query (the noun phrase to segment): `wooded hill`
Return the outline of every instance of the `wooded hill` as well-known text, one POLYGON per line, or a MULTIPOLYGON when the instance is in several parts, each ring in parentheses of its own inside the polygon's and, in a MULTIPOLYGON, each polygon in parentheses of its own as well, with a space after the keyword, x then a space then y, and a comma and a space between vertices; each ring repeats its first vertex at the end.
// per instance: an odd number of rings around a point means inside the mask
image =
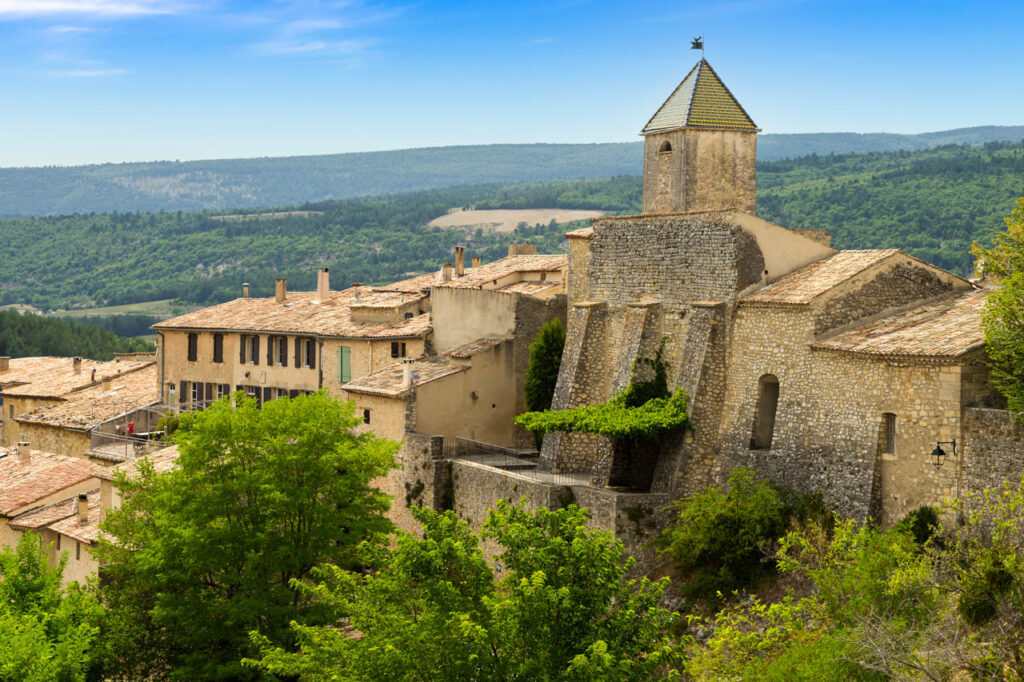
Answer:
MULTIPOLYGON (((564 248, 563 233, 574 225, 527 226, 510 235, 472 228, 442 230, 424 225, 452 207, 473 205, 477 208, 582 208, 627 213, 640 209, 640 178, 633 175, 608 178, 486 185, 306 204, 296 207, 311 214, 226 220, 211 212, 123 213, 0 220, 0 304, 27 303, 48 309, 79 305, 108 305, 171 298, 197 303, 211 303, 239 296, 243 280, 253 284, 253 295, 270 296, 275 276, 288 276, 290 289, 313 289, 315 268, 331 265, 333 287, 380 283, 440 267, 457 243, 467 244, 470 254, 488 261, 504 256, 508 243, 528 238, 546 252, 564 248)), ((760 163, 758 215, 787 227, 831 230, 838 248, 898 248, 964 275, 972 268, 967 250, 972 239, 985 239, 988 230, 1001 230, 1016 197, 1024 195, 1024 144, 994 143, 978 147, 950 146, 924 151, 839 155, 760 163)))
POLYGON ((156 348, 152 343, 136 338, 123 338, 112 332, 92 324, 55 318, 40 317, 32 314, 22 315, 14 311, 0 311, 0 356, 16 357, 39 356, 80 356, 98 360, 112 360, 115 353, 152 351, 156 348))
MULTIPOLYGON (((309 202, 475 184, 640 174, 643 148, 641 142, 594 144, 536 144, 463 146, 315 156, 170 162, 106 164, 86 166, 0 169, 0 215, 46 215, 97 212, 139 212, 169 210, 198 210, 291 205, 309 202)), ((873 133, 760 134, 758 156, 765 161, 819 154, 920 150, 948 144, 981 144, 993 141, 1020 141, 1024 136, 1024 126, 988 126, 912 135, 873 133)))

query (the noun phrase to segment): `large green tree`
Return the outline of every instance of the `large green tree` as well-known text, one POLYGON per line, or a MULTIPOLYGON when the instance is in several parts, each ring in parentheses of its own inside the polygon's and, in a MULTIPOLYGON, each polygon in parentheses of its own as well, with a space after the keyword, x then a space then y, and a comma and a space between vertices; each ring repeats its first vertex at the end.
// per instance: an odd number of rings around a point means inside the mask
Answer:
POLYGON ((96 554, 105 565, 104 599, 124 621, 115 634, 119 672, 132 678, 169 675, 179 679, 236 679, 254 676, 254 670, 241 667, 240 659, 250 651, 248 633, 256 628, 276 642, 288 644, 290 622, 321 623, 324 609, 293 588, 293 581, 305 579, 317 564, 329 563, 353 569, 361 565, 355 549, 361 542, 382 543, 392 526, 383 515, 389 504, 386 496, 370 484, 390 469, 398 444, 366 433, 357 435, 353 407, 321 393, 268 402, 261 408, 240 393, 220 400, 204 411, 184 415, 174 436, 180 452, 177 469, 159 475, 143 463, 135 480, 120 479, 125 504, 107 517, 103 527, 109 538, 101 542, 96 554))
POLYGON ((550 408, 556 385, 566 337, 560 318, 553 318, 544 325, 538 335, 531 344, 529 350, 529 361, 525 384, 525 398, 526 406, 529 411, 542 411, 550 408))
POLYGON ((1024 197, 1020 197, 1011 216, 1005 219, 1007 230, 996 234, 989 249, 975 243, 971 250, 976 258, 976 269, 979 273, 1000 278, 999 287, 988 296, 982 318, 993 382, 1007 400, 1009 410, 1024 414, 1024 197))
POLYGON ((677 649, 667 637, 676 616, 657 606, 667 582, 626 580, 634 562, 623 560, 623 547, 607 533, 586 529, 586 512, 576 507, 529 512, 501 501, 486 522, 483 535, 502 547, 491 568, 480 549, 477 536, 450 512, 442 514, 423 509, 413 511, 424 527, 424 538, 401 535, 394 550, 382 552, 379 572, 366 576, 330 567, 320 573, 320 581, 304 590, 334 609, 342 627, 295 626, 301 650, 294 654, 254 632, 254 640, 262 646, 262 658, 248 663, 277 674, 315 682, 331 680, 644 680, 676 677, 677 649))

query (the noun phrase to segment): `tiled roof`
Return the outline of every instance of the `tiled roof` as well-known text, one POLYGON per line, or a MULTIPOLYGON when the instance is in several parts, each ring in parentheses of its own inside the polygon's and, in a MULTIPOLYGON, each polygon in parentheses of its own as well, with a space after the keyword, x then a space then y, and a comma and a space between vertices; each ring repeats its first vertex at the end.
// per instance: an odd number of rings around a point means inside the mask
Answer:
POLYGON ((510 284, 499 288, 498 290, 507 293, 517 293, 527 295, 533 295, 562 286, 561 282, 541 281, 523 281, 510 284))
POLYGON ((152 359, 136 360, 118 360, 102 362, 86 359, 81 360, 81 369, 77 372, 73 371, 73 358, 49 357, 11 358, 9 369, 0 373, 0 383, 3 387, 2 394, 11 396, 55 398, 100 383, 104 376, 117 377, 128 372, 133 372, 154 364, 152 359))
POLYGON ((594 234, 594 230, 592 226, 571 231, 565 233, 565 236, 569 238, 592 238, 594 234))
POLYGON ((647 133, 684 127, 706 127, 757 130, 756 125, 724 84, 706 60, 701 59, 645 126, 642 133, 647 133))
POLYGON ((0 458, 0 514, 6 515, 15 510, 95 476, 103 468, 87 460, 37 451, 33 451, 27 461, 23 461, 13 454, 0 458))
POLYGON ((464 359, 470 358, 474 355, 493 348, 511 339, 503 338, 482 338, 447 351, 443 354, 453 358, 464 359))
POLYGON ((21 514, 9 522, 10 527, 26 530, 37 530, 57 521, 67 518, 76 513, 76 498, 71 498, 52 505, 21 514))
POLYGON ((186 314, 154 325, 154 329, 215 329, 288 334, 309 334, 346 338, 402 338, 422 336, 429 330, 429 317, 427 313, 396 322, 352 322, 350 307, 354 305, 357 290, 360 296, 359 306, 396 307, 424 299, 426 294, 373 288, 359 286, 331 293, 326 303, 318 303, 316 292, 289 292, 284 303, 278 303, 274 297, 262 298, 241 298, 186 314))
POLYGON ((95 477, 106 480, 114 480, 117 473, 124 472, 130 480, 137 474, 139 462, 145 459, 152 463, 155 472, 159 474, 173 469, 176 465, 178 457, 178 449, 176 444, 153 452, 143 457, 121 463, 113 467, 100 469, 95 477))
POLYGON ((110 391, 105 394, 101 384, 66 395, 60 402, 17 416, 17 422, 40 424, 79 430, 87 430, 118 416, 155 403, 160 399, 157 381, 158 369, 154 362, 140 370, 125 374, 113 380, 110 391))
MULTIPOLYGON (((408 388, 403 385, 403 368, 402 363, 398 363, 343 385, 342 389, 349 392, 383 396, 397 398, 408 392, 408 388)), ((417 361, 411 364, 414 374, 413 387, 419 386, 468 369, 464 366, 448 364, 443 362, 417 361)))
POLYGON ((433 286, 453 288, 486 288, 494 282, 518 273, 543 272, 551 272, 565 268, 568 263, 568 254, 541 255, 525 255, 511 256, 473 268, 467 268, 463 276, 446 282, 438 281, 433 286))
POLYGON ((100 533, 100 524, 103 520, 104 512, 102 507, 100 493, 96 491, 88 495, 88 520, 84 523, 80 522, 77 513, 71 516, 50 524, 47 528, 63 535, 87 544, 92 544, 98 537, 100 533))
POLYGON ((971 291, 941 299, 883 319, 861 326, 814 344, 813 348, 881 356, 954 358, 984 346, 984 335, 981 328, 981 315, 988 291, 971 291))
POLYGON ((761 303, 805 304, 870 267, 900 252, 897 248, 884 250, 842 250, 829 257, 812 263, 796 271, 786 275, 743 299, 744 302, 761 303))

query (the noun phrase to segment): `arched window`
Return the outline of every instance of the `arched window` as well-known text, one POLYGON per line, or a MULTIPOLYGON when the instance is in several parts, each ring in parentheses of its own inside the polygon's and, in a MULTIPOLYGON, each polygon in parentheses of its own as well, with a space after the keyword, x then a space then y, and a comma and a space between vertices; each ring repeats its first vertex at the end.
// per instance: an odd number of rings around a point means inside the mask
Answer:
POLYGON ((759 395, 754 420, 750 448, 756 450, 771 450, 773 436, 779 393, 779 383, 777 377, 767 373, 759 379, 759 395))
POLYGON ((896 424, 896 415, 893 413, 884 413, 882 416, 882 452, 887 453, 895 453, 896 424))
POLYGON ((669 153, 672 151, 672 147, 669 141, 667 139, 661 146, 658 153, 669 153))

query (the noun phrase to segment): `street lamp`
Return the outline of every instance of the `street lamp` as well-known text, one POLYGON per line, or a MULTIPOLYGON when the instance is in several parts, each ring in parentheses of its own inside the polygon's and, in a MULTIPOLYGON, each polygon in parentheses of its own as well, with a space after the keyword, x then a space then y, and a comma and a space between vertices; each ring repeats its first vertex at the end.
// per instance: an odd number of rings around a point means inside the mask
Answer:
MULTIPOLYGON (((938 470, 943 464, 946 457, 946 453, 942 447, 944 445, 951 446, 953 455, 956 459, 956 499, 959 504, 960 494, 960 464, 956 438, 951 441, 938 441, 936 447, 931 453, 932 463, 938 470)), ((957 520, 960 521, 959 505, 957 510, 957 520)))

